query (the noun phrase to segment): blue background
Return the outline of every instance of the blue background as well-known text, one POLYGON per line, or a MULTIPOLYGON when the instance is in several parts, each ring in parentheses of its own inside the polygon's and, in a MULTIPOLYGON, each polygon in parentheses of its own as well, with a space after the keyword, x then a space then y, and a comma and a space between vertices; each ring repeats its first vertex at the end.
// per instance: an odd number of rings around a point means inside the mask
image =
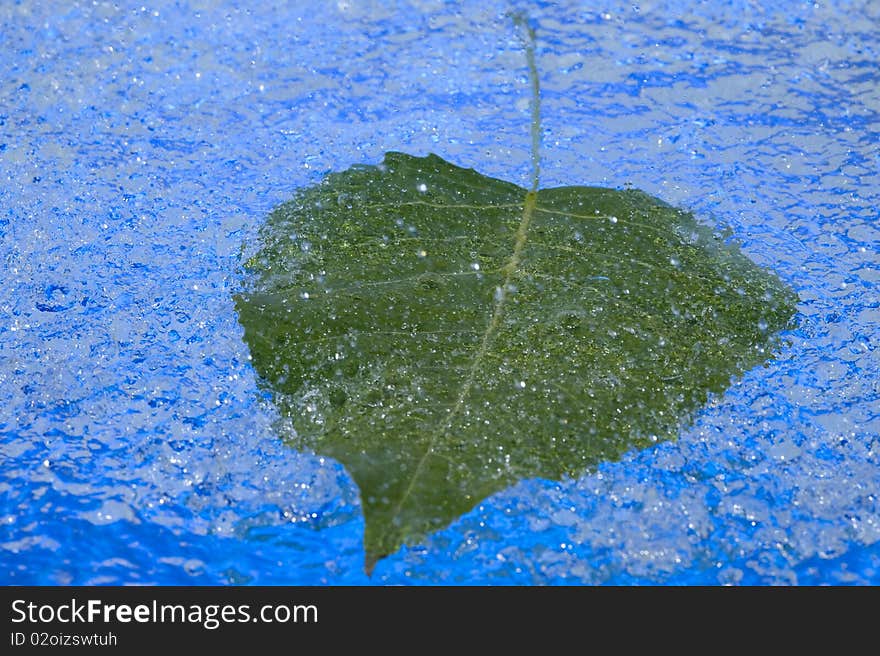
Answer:
POLYGON ((873 2, 615 2, 592 3, 292 2, 3 0, 0 13, 0 582, 7 584, 123 584, 603 583, 744 584, 880 583, 880 230, 877 208, 880 203, 880 4, 873 2), (363 574, 362 523, 356 487, 339 464, 283 446, 271 430, 275 412, 257 385, 231 299, 241 280, 240 256, 270 209, 301 187, 357 163, 378 163, 386 149, 428 154, 527 186, 529 173, 529 85, 521 42, 506 10, 525 9, 537 29, 544 132, 542 185, 634 185, 732 231, 752 259, 777 271, 800 294, 799 323, 775 362, 749 372, 706 408, 677 441, 632 454, 572 481, 527 480, 489 498, 443 531, 380 562, 371 580, 363 574))

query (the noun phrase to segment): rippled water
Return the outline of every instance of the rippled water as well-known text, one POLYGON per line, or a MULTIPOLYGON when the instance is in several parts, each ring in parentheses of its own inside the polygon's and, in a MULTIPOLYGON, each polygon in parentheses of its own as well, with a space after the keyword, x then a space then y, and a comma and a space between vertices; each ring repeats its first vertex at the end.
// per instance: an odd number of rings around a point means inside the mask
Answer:
POLYGON ((382 560, 370 580, 363 573, 362 523, 356 488, 339 464, 284 447, 272 432, 273 409, 258 389, 230 296, 240 285, 239 254, 273 206, 330 171, 379 161, 386 149, 437 155, 521 185, 529 177, 529 90, 522 48, 503 3, 313 2, 279 10, 206 0, 124 3, 55 1, 0 4, 0 256, 0 581, 7 583, 808 583, 880 583, 880 231, 876 209, 880 201, 880 6, 872 2, 607 2, 599 13, 573 2, 526 8, 537 28, 544 115, 543 184, 633 185, 732 230, 754 261, 773 268, 800 294, 800 325, 772 365, 752 371, 706 409, 681 437, 564 483, 530 480, 497 494, 423 544, 382 560))

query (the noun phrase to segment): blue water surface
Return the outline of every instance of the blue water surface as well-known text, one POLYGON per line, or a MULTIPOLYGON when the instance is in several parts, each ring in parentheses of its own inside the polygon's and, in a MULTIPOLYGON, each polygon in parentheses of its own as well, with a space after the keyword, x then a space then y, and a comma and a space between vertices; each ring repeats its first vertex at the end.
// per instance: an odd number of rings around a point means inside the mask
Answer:
POLYGON ((4 0, 0 6, 0 582, 6 584, 452 584, 880 584, 880 72, 880 4, 871 0, 541 3, 340 0, 278 3, 207 0, 4 0), (438 155, 486 174, 528 186, 530 93, 522 44, 506 11, 525 9, 536 28, 543 93, 543 185, 633 185, 731 231, 754 261, 775 270, 801 297, 797 326, 774 362, 749 372, 703 411, 678 440, 628 455, 572 481, 526 480, 485 500, 446 529, 381 561, 370 579, 363 572, 362 519, 356 487, 340 464, 284 446, 273 431, 274 410, 256 380, 231 297, 241 284, 240 255, 272 208, 303 186, 357 163, 378 163, 386 150, 438 155))

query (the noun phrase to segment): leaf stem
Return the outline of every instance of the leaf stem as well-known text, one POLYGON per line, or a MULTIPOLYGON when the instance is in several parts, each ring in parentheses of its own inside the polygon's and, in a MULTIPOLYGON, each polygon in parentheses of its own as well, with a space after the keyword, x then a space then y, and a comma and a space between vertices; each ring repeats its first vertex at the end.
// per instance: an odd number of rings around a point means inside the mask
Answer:
MULTIPOLYGON (((513 14, 512 18, 518 27, 524 28, 526 36, 524 42, 532 90, 532 120, 531 124, 532 144, 531 156, 532 164, 531 186, 523 201, 521 219, 514 240, 513 250, 508 261, 501 271, 504 276, 501 286, 497 289, 491 314, 477 351, 472 358, 471 365, 454 404, 441 427, 430 439, 410 478, 409 482, 391 512, 392 517, 397 517, 408 499, 429 457, 435 455, 434 448, 440 438, 446 437, 458 418, 473 387, 480 369, 501 324, 506 304, 510 294, 511 284, 521 261, 521 257, 527 241, 528 229, 536 209, 539 183, 541 131, 540 126, 540 90, 535 55, 535 32, 523 14, 513 14)), ((368 553, 366 564, 367 574, 371 573, 377 557, 368 553)))
POLYGON ((531 103, 531 134, 532 140, 531 151, 532 175, 530 191, 537 192, 539 187, 541 139, 540 94, 540 87, 535 52, 536 35, 525 14, 518 12, 511 15, 515 25, 523 30, 523 40, 528 68, 532 94, 531 103))

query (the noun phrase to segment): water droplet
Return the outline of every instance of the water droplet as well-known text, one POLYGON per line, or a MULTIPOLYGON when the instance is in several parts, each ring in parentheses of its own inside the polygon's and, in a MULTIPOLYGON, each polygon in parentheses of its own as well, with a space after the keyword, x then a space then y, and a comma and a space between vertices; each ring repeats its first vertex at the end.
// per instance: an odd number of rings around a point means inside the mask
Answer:
POLYGON ((758 328, 761 332, 765 332, 768 328, 768 324, 767 321, 762 318, 758 322, 758 328))
POLYGON ((425 183, 421 183, 417 185, 417 190, 422 193, 425 193, 427 190, 427 186, 425 183))
POLYGON ((424 250, 419 250, 417 253, 418 257, 423 258, 427 256, 427 252, 424 250))
POLYGON ((613 224, 619 223, 618 222, 618 218, 615 216, 611 216, 610 218, 609 216, 609 221, 613 224))
POLYGON ((670 259, 670 264, 674 267, 678 268, 680 266, 680 262, 677 258, 673 257, 671 258, 670 259))
POLYGON ((302 292, 300 296, 302 299, 306 300, 310 298, 310 296, 308 292, 302 292))
POLYGON ((475 262, 470 265, 471 269, 475 271, 479 271, 480 269, 480 264, 476 262, 475 262))

